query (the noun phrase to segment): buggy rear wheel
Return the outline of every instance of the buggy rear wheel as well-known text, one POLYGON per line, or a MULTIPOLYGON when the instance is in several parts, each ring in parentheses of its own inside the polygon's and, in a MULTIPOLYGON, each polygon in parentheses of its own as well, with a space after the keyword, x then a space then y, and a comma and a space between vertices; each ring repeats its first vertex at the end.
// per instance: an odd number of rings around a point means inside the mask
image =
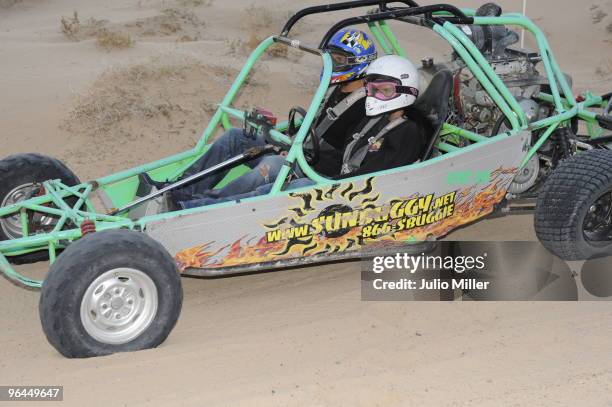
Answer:
MULTIPOLYGON (((0 207, 6 206, 26 200, 42 191, 42 182, 59 178, 65 185, 73 186, 80 183, 79 179, 61 162, 53 158, 37 154, 21 154, 8 157, 0 161, 0 207)), ((0 240, 11 240, 21 238, 23 234, 19 215, 0 217, 0 240)), ((17 256, 8 257, 11 262, 17 264, 24 264, 47 260, 49 253, 45 251, 17 256)), ((35 221, 42 228, 52 226, 57 219, 51 216, 37 215, 35 221)), ((36 233, 37 229, 31 232, 36 233)))
POLYGON ((535 216, 535 231, 542 244, 555 254, 565 260, 582 260, 612 254, 612 150, 592 150, 571 157, 561 163, 548 179, 538 197, 535 216))
POLYGON ((156 347, 165 340, 175 325, 180 314, 182 302, 182 285, 174 260, 159 243, 142 233, 126 230, 112 230, 91 234, 69 246, 53 265, 43 284, 39 306, 42 327, 50 343, 65 357, 89 357, 156 347))

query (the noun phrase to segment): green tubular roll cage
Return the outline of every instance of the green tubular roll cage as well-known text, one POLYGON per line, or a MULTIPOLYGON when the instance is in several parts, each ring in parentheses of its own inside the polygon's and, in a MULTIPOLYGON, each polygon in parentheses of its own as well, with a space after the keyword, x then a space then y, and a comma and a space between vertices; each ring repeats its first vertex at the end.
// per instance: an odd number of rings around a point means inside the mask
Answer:
MULTIPOLYGON (((232 107, 232 102, 248 77, 254 65, 271 45, 278 43, 321 56, 324 73, 297 134, 292 141, 281 132, 287 128, 287 122, 279 123, 270 133, 274 140, 290 145, 286 161, 299 165, 304 174, 320 185, 339 182, 319 176, 307 163, 302 148, 303 142, 327 91, 332 69, 330 55, 318 48, 309 47, 287 37, 288 30, 283 30, 283 35, 268 37, 252 52, 214 114, 195 147, 188 151, 75 186, 66 186, 57 179, 44 182, 46 195, 0 208, 0 217, 20 216, 23 238, 0 242, 0 270, 10 279, 30 287, 40 287, 42 282, 28 278, 15 271, 6 258, 44 250, 48 251, 51 262, 55 261, 57 251, 83 236, 80 226, 84 220, 95 222, 96 230, 123 228, 143 230, 149 222, 236 204, 231 202, 204 207, 147 216, 134 220, 125 215, 115 216, 97 213, 90 197, 94 190, 101 189, 112 202, 113 207, 119 207, 134 200, 138 184, 138 174, 146 172, 156 179, 175 179, 207 151, 209 139, 221 125, 226 129, 231 128, 230 118, 244 121, 245 113, 232 107), (59 217, 52 230, 46 233, 29 235, 27 210, 59 217), (76 203, 70 205, 65 201, 65 197, 77 197, 76 203), (75 227, 66 230, 67 223, 75 227)), ((427 14, 429 24, 416 23, 427 26, 447 41, 475 76, 510 123, 511 129, 507 132, 491 137, 486 137, 445 123, 436 147, 444 154, 423 162, 412 164, 411 168, 428 165, 438 160, 442 160, 500 138, 516 136, 519 132, 545 129, 522 160, 524 166, 557 128, 575 118, 585 121, 591 138, 599 137, 603 133, 597 122, 596 114, 587 109, 605 107, 603 98, 588 92, 577 101, 549 46, 543 32, 528 18, 519 14, 504 14, 498 17, 474 17, 474 10, 462 9, 463 16, 469 16, 471 25, 508 25, 522 27, 534 36, 541 56, 551 93, 541 93, 536 97, 555 106, 555 115, 529 124, 519 104, 482 54, 457 25, 449 11, 434 11, 427 14), (474 143, 461 148, 452 142, 463 137, 474 143)), ((407 56, 385 19, 377 20, 371 18, 377 14, 359 17, 366 23, 383 53, 407 56)), ((291 170, 284 165, 269 194, 248 199, 254 201, 285 193, 282 188, 291 170)), ((345 9, 387 2, 363 1, 350 2, 351 6, 339 7, 350 3, 336 3, 337 9, 345 9)), ((242 170, 236 167, 226 178, 225 182, 240 175, 242 170)), ((407 169, 403 167, 375 173, 383 175, 407 169)), ((379 8, 378 12, 390 14, 389 9, 379 8)), ((388 18, 409 22, 407 18, 401 19, 392 16, 388 18)))

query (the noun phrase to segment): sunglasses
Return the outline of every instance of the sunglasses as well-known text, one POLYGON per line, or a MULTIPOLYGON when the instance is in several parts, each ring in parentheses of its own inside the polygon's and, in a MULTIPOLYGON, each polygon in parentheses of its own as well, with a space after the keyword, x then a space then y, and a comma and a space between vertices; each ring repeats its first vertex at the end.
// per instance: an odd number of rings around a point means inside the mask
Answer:
POLYGON ((366 83, 366 95, 383 101, 387 101, 395 98, 403 94, 409 94, 418 97, 419 91, 415 88, 407 86, 402 86, 395 82, 391 81, 375 81, 366 83))

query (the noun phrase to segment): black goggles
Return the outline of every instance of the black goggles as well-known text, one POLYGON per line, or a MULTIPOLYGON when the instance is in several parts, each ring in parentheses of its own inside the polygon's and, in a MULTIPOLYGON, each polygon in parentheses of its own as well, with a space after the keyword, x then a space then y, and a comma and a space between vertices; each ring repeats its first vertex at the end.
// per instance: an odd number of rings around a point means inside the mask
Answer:
POLYGON ((335 72, 339 72, 351 69, 354 66, 372 62, 377 58, 377 53, 361 56, 356 56, 349 54, 345 52, 332 49, 330 52, 331 60, 332 58, 333 70, 335 72))

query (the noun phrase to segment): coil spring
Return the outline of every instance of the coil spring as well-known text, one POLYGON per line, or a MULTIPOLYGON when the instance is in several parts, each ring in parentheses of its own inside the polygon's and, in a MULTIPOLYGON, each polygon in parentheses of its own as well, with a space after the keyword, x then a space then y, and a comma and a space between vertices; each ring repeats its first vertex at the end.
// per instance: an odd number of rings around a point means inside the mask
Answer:
POLYGON ((96 226, 94 222, 92 220, 86 219, 81 223, 80 227, 82 236, 96 232, 96 226))

